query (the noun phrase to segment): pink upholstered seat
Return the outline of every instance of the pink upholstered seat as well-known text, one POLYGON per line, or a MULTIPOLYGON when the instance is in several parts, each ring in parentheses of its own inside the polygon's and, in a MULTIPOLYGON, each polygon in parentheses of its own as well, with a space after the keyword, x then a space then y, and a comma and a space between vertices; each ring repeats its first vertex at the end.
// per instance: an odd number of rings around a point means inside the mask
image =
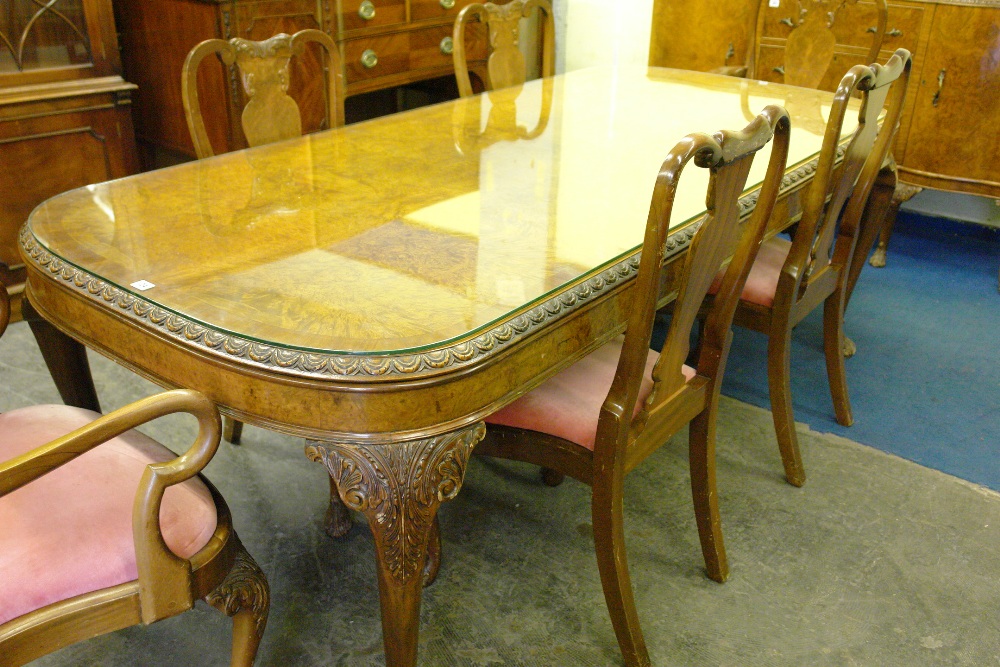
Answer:
MULTIPOLYGON (((551 378, 534 390, 486 418, 487 423, 517 427, 557 436, 593 451, 601 407, 609 392, 618 364, 624 338, 620 336, 551 378)), ((648 355, 636 409, 637 413, 653 388, 651 374, 659 354, 651 349, 648 355)), ((696 370, 684 365, 682 371, 688 381, 694 377, 696 370)))
MULTIPOLYGON (((780 237, 774 237, 761 245, 757 258, 753 264, 741 295, 741 300, 767 307, 773 306, 779 277, 791 247, 791 241, 780 237)), ((720 272, 709 291, 710 294, 715 294, 720 286, 722 273, 720 272)))
MULTIPOLYGON (((147 464, 177 458, 171 451, 141 433, 131 431, 101 445, 0 499, 0 624, 51 603, 92 591, 137 579, 132 526, 132 507, 138 483, 147 464)), ((166 490, 160 516, 162 533, 168 547, 180 557, 189 558, 207 544, 216 527, 216 509, 210 491, 202 481, 196 478, 166 490)), ((0 460, 5 461, 64 435, 96 419, 99 415, 90 411, 58 405, 42 405, 0 414, 0 460)))

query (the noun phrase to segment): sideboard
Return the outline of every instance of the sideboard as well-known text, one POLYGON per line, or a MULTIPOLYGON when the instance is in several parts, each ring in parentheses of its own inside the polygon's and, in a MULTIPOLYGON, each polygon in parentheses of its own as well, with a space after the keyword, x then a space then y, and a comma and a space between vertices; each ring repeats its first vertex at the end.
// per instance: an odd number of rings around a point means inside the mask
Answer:
MULTIPOLYGON (((1000 142, 1000 0, 889 0, 888 25, 880 59, 884 61, 897 47, 908 48, 913 55, 913 70, 902 123, 894 150, 900 181, 895 206, 925 187, 1000 198, 1000 160, 995 159, 1000 142)), ((706 71, 724 66, 742 64, 749 49, 758 48, 759 58, 780 63, 783 40, 790 30, 789 19, 800 0, 765 0, 758 17, 757 3, 740 0, 717 0, 711 4, 697 0, 654 0, 650 55, 650 65, 706 71), (761 34, 760 45, 753 44, 755 35, 761 34)), ((864 57, 875 12, 873 3, 862 0, 848 0, 835 26, 838 45, 837 63, 844 71, 864 57)), ((780 73, 772 68, 757 68, 760 75, 780 82, 780 73)), ((886 233, 872 263, 884 263, 886 233)), ((823 86, 833 88, 840 76, 829 75, 823 86)))
POLYGON ((131 93, 136 87, 122 79, 111 0, 4 0, 0 5, 0 289, 6 289, 12 297, 14 318, 19 318, 25 271, 17 249, 17 232, 35 206, 56 194, 78 187, 122 177, 138 171, 130 108, 131 93))
MULTIPOLYGON (((451 34, 454 20, 464 1, 452 0, 114 0, 127 80, 139 86, 134 102, 135 132, 143 148, 159 147, 187 155, 195 155, 184 117, 180 84, 182 64, 191 48, 205 39, 238 37, 260 41, 282 32, 290 34, 306 28, 321 29, 333 37, 341 53, 348 96, 453 74, 451 34)), ((247 146, 238 117, 244 102, 235 74, 223 72, 221 65, 217 68, 203 67, 199 92, 207 128, 217 153, 247 146)), ((320 59, 309 54, 293 65, 290 94, 302 108, 304 132, 318 130, 323 117, 320 59)), ((472 68, 477 71, 484 67, 487 46, 482 31, 476 30, 467 46, 472 68)))

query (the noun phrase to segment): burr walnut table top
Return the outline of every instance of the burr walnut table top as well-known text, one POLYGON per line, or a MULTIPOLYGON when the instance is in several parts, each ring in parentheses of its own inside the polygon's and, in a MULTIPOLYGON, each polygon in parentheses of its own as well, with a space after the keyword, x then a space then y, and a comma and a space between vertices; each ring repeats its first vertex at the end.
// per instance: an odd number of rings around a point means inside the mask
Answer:
MULTIPOLYGON (((589 69, 505 90, 71 191, 37 207, 20 236, 39 312, 74 337, 168 386, 195 386, 240 418, 307 435, 331 432, 357 438, 414 436, 442 424, 471 423, 614 332, 620 321, 591 322, 566 333, 574 341, 552 341, 536 350, 529 369, 497 386, 496 362, 521 350, 552 323, 579 314, 630 280, 655 178, 665 153, 687 132, 742 128, 766 103, 794 104, 788 190, 808 180, 830 94, 684 71, 589 69), (429 401, 401 399, 400 388, 437 386, 481 368, 493 368, 491 385, 477 382, 429 401), (352 398, 334 406, 308 391, 338 388, 352 398), (391 385, 396 401, 359 400, 391 385), (314 404, 293 406, 296 397, 314 404)), ((675 206, 673 243, 682 250, 705 206, 700 170, 692 170, 675 206)), ((759 159, 749 183, 759 183, 766 160, 759 159)))

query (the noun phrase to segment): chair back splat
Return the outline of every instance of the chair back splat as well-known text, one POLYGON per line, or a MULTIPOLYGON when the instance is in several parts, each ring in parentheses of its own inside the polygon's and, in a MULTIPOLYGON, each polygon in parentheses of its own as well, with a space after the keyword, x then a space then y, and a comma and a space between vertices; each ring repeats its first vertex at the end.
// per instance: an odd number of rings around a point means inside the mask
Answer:
POLYGON ((782 108, 771 106, 742 132, 720 132, 713 136, 691 135, 679 144, 664 163, 655 186, 635 288, 637 302, 631 312, 618 371, 602 410, 594 457, 604 456, 604 450, 626 453, 622 462, 628 471, 676 431, 672 404, 678 393, 702 386, 707 393, 717 393, 731 336, 730 327, 738 299, 773 207, 785 166, 788 142, 788 120, 782 108), (710 169, 711 175, 706 201, 708 213, 694 237, 684 260, 683 278, 673 310, 670 328, 652 374, 653 388, 633 419, 657 307, 660 271, 666 256, 666 242, 672 205, 681 170, 693 158, 697 166, 710 169), (690 351, 690 335, 703 300, 720 266, 731 256, 722 287, 706 323, 694 380, 687 380, 682 369, 690 351), (739 198, 744 189, 755 153, 771 139, 773 133, 775 139, 767 174, 750 221, 741 226, 739 198))
POLYGON ((487 25, 489 57, 487 63, 487 80, 484 84, 487 90, 523 85, 527 75, 525 58, 519 47, 520 35, 520 20, 531 15, 536 8, 544 17, 543 33, 541 45, 541 77, 548 77, 554 75, 554 21, 552 8, 549 0, 514 0, 506 4, 500 5, 489 2, 484 4, 476 3, 465 6, 456 19, 453 31, 453 58, 458 88, 460 97, 472 96, 473 90, 466 59, 466 27, 469 22, 477 20, 487 25))
POLYGON ((310 43, 318 44, 325 55, 324 75, 326 80, 326 128, 343 126, 344 79, 339 51, 330 36, 320 30, 308 29, 289 35, 283 33, 260 42, 237 38, 228 40, 212 39, 198 44, 188 55, 182 71, 182 97, 187 121, 197 157, 202 158, 214 155, 199 104, 197 76, 198 68, 206 56, 216 54, 226 67, 236 67, 247 102, 241 116, 242 129, 250 147, 302 136, 302 124, 299 107, 288 93, 290 82, 290 63, 293 56, 302 56, 310 43))

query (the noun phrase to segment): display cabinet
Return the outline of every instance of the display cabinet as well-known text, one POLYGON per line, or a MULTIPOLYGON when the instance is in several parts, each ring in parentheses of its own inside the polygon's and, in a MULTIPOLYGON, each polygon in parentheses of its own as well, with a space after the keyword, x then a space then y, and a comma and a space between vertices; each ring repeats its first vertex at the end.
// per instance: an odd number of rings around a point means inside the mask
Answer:
POLYGON ((5 0, 0 6, 0 283, 13 296, 14 314, 18 318, 25 271, 17 249, 17 231, 36 205, 54 195, 70 189, 128 175, 138 170, 129 103, 134 86, 122 79, 111 0, 5 0))
MULTIPOLYGON (((144 149, 162 148, 193 156, 193 148, 184 119, 180 83, 182 63, 192 47, 206 39, 240 37, 260 41, 282 32, 290 34, 308 27, 323 30, 333 37, 341 52, 348 96, 453 74, 451 34, 453 22, 464 2, 457 0, 141 0, 116 0, 115 6, 127 79, 140 87, 135 100, 136 133, 144 149)), ((198 88, 206 123, 216 153, 246 146, 237 111, 243 107, 242 92, 234 74, 219 67, 204 67, 198 88)), ((322 79, 318 57, 293 63, 290 94, 302 108, 304 132, 315 131, 323 118, 322 79)), ((486 45, 480 30, 469 45, 472 69, 484 68, 486 45)))

